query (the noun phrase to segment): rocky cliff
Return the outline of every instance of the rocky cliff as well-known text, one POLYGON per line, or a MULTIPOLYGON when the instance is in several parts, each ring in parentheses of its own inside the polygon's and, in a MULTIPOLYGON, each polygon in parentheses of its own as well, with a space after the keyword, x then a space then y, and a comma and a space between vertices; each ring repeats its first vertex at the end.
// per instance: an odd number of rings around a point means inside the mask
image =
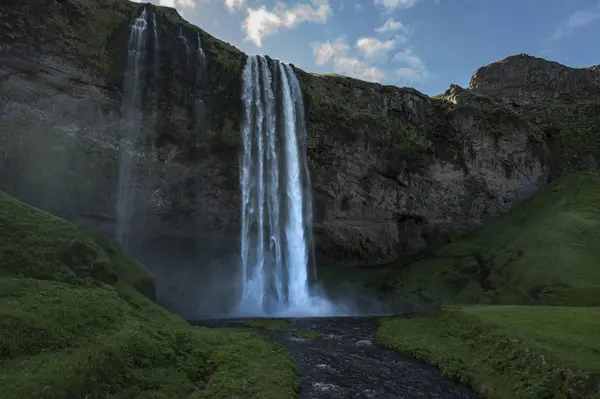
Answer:
MULTIPOLYGON (((158 295, 180 313, 205 312, 187 299, 200 289, 206 294, 217 294, 215 281, 231 274, 237 261, 240 210, 238 161, 241 106, 241 72, 247 55, 183 20, 175 10, 115 0, 11 0, 0 7, 0 188, 34 205, 110 235, 114 234, 120 136, 123 132, 122 101, 130 24, 146 6, 156 22, 158 41, 147 49, 142 98, 145 136, 132 154, 136 167, 132 252, 147 263, 158 277, 158 295), (200 45, 205 57, 200 63, 196 56, 200 45)), ((565 170, 594 167, 600 155, 598 69, 579 70, 520 54, 477 70, 468 90, 455 86, 433 99, 412 89, 378 85, 344 77, 315 75, 296 69, 305 99, 309 164, 313 185, 315 232, 318 261, 323 264, 376 265, 409 258, 427 248, 449 240, 456 232, 482 223, 486 217, 504 211, 565 170)))

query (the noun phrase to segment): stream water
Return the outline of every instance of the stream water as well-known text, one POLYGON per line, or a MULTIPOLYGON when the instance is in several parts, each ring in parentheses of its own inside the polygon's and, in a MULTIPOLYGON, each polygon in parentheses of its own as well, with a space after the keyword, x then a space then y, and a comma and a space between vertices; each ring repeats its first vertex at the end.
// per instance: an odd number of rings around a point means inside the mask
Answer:
MULTIPOLYGON (((458 385, 442 375, 441 371, 429 365, 396 352, 375 346, 373 342, 378 322, 378 317, 305 318, 289 319, 293 326, 287 331, 269 331, 250 329, 267 335, 272 339, 282 344, 296 361, 301 380, 299 399, 344 399, 355 398, 376 399, 407 398, 473 399, 482 397, 470 389, 458 385), (294 331, 314 331, 320 333, 321 337, 313 340, 294 337, 294 331)), ((193 324, 209 327, 245 328, 243 319, 201 321, 193 324)))

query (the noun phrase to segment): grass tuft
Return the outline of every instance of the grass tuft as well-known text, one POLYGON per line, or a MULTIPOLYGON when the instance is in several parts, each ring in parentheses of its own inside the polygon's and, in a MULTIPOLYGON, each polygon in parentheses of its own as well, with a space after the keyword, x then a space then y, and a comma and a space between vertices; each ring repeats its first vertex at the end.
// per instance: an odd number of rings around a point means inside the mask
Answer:
POLYGON ((248 320, 244 321, 244 325, 247 327, 265 330, 278 331, 287 331, 291 326, 290 320, 282 319, 270 319, 266 318, 264 319, 256 319, 248 320))
POLYGON ((293 333, 291 334, 295 337, 303 339, 308 339, 313 340, 317 339, 321 337, 321 333, 317 332, 318 331, 304 330, 299 330, 291 332, 293 333))

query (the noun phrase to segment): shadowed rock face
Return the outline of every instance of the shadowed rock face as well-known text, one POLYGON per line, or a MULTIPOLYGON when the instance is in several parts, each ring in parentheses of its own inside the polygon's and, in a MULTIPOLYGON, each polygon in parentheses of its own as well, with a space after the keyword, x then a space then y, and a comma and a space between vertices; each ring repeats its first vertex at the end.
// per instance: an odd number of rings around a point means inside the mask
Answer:
MULTIPOLYGON (((524 55, 509 58, 476 71, 469 90, 454 86, 434 99, 411 89, 380 85, 337 76, 319 76, 296 69, 305 98, 309 167, 313 185, 315 241, 319 263, 372 265, 410 258, 430 246, 445 242, 456 232, 482 223, 486 217, 503 211, 529 195, 550 178, 567 170, 594 167, 599 154, 597 72, 594 68, 578 70, 524 55)), ((159 301, 185 316, 208 312, 193 301, 194 295, 215 296, 215 302, 228 308, 235 288, 218 282, 233 281, 239 252, 240 211, 238 158, 240 146, 241 74, 246 55, 184 21, 173 9, 148 6, 158 25, 159 47, 149 46, 142 78, 145 142, 138 143, 132 156, 136 167, 132 252, 151 267, 157 276, 159 301), (206 58, 202 66, 192 58, 199 33, 206 58), (198 100, 202 101, 205 112, 198 116, 198 100)), ((0 5, 0 188, 32 204, 112 236, 115 230, 122 90, 127 53, 128 27, 144 5, 117 0, 56 1, 24 0, 0 5)))

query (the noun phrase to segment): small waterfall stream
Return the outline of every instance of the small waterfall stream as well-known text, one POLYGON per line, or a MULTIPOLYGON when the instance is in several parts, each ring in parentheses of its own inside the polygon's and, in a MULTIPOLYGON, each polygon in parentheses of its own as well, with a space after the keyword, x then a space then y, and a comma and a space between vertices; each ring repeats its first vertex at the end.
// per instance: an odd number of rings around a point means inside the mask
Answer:
POLYGON ((124 83, 122 107, 122 136, 120 142, 120 151, 117 202, 117 226, 116 238, 123 248, 128 249, 134 204, 135 191, 134 187, 135 179, 135 165, 132 158, 132 154, 135 148, 135 142, 141 136, 143 116, 141 110, 143 90, 142 74, 145 67, 146 47, 146 40, 148 25, 148 10, 144 7, 140 15, 131 27, 128 45, 128 57, 124 83))

